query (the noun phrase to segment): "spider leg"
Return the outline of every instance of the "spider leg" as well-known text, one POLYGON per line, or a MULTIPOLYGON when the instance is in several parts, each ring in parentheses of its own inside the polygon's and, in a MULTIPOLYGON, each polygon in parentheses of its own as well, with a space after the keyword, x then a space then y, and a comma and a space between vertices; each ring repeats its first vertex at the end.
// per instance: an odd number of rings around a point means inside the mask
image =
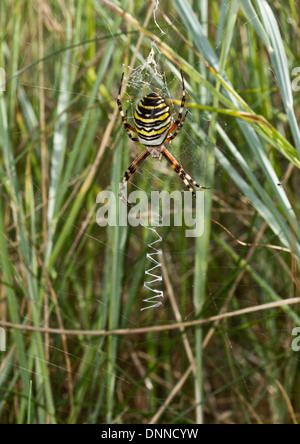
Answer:
MULTIPOLYGON (((188 113, 188 111, 187 111, 183 119, 177 126, 177 128, 175 132, 168 137, 167 138, 164 142, 165 143, 170 141, 174 139, 177 135, 183 126, 183 125, 188 113)), ((169 133, 167 134, 170 134, 170 130, 169 133)))
POLYGON ((178 116, 176 120, 168 132, 169 136, 176 128, 176 132, 174 134, 167 138, 165 142, 169 141, 175 138, 181 129, 186 118, 187 114, 187 112, 185 115, 182 122, 181 121, 185 104, 186 96, 183 73, 181 69, 182 87, 183 90, 182 95, 181 105, 178 116))
POLYGON ((119 110, 122 120, 122 122, 127 133, 130 139, 134 141, 134 142, 138 142, 140 140, 137 138, 133 137, 130 131, 136 132, 135 128, 128 124, 127 119, 127 110, 125 116, 124 113, 122 106, 121 99, 121 91, 123 82, 124 74, 123 72, 121 79, 119 91, 117 99, 117 102, 119 110))
POLYGON ((130 178, 141 164, 150 154, 150 152, 146 148, 131 164, 126 171, 123 180, 122 184, 120 188, 119 195, 120 198, 127 206, 131 207, 131 204, 126 200, 124 196, 124 192, 126 185, 130 178))
POLYGON ((206 187, 200 185, 188 175, 180 165, 165 147, 163 147, 162 154, 167 160, 175 172, 180 176, 184 183, 195 198, 196 194, 194 190, 191 185, 203 189, 208 189, 210 188, 206 187))

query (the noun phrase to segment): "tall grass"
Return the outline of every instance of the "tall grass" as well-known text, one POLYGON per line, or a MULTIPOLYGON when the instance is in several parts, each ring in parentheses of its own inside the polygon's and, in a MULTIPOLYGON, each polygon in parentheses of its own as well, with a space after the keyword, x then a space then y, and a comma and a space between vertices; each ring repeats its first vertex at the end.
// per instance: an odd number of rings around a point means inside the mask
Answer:
MULTIPOLYGON (((0 1, 0 67, 5 67, 7 84, 0 86, 0 285, 0 327, 6 328, 7 350, 0 353, 0 423, 299 423, 300 411, 298 354, 292 349, 292 329, 300 324, 298 303, 300 295, 299 264, 300 250, 298 173, 300 164, 299 97, 292 87, 292 71, 299 62, 299 5, 293 2, 257 0, 205 1, 172 0, 163 2, 84 0, 40 1, 0 1), (163 308, 140 310, 150 294, 144 285, 153 232, 146 227, 98 226, 95 219, 98 211, 97 194, 108 189, 117 195, 119 182, 130 162, 140 151, 139 145, 128 141, 115 103, 123 70, 126 75, 123 102, 130 121, 138 98, 152 89, 158 90, 169 99, 175 119, 181 97, 180 69, 184 72, 189 115, 181 132, 168 147, 198 182, 211 188, 205 192, 204 233, 200 238, 186 238, 185 227, 158 227, 162 239, 161 274, 164 280, 156 288, 164 291, 163 308), (197 320, 186 329, 184 322, 197 320)), ((165 162, 148 159, 131 179, 130 190, 182 190, 182 183, 165 162)))

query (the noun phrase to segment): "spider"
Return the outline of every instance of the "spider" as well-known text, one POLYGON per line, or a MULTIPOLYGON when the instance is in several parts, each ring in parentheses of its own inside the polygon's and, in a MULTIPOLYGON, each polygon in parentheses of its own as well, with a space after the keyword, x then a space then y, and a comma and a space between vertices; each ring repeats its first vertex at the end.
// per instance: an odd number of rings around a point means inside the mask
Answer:
POLYGON ((130 178, 141 164, 151 154, 153 158, 161 159, 163 155, 174 170, 180 177, 189 190, 195 196, 197 195, 191 185, 203 189, 210 189, 200 185, 188 175, 167 149, 165 148, 164 144, 174 139, 182 128, 188 113, 188 110, 182 119, 185 102, 185 89, 182 69, 181 71, 182 85, 183 91, 180 110, 176 121, 172 124, 170 108, 165 98, 153 92, 143 97, 138 104, 135 110, 134 117, 134 127, 127 122, 127 110, 125 115, 123 112, 121 100, 121 91, 124 77, 124 73, 122 74, 117 102, 123 125, 130 139, 135 142, 143 144, 146 148, 131 164, 126 171, 120 189, 119 196, 129 207, 131 206, 124 197, 124 192, 126 185, 130 178), (134 137, 131 132, 137 133, 137 137, 134 137))

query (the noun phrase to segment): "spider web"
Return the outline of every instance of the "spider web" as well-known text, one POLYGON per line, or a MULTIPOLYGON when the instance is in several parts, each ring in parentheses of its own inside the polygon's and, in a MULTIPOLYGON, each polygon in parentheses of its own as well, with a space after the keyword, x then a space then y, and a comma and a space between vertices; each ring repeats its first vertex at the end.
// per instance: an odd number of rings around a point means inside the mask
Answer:
MULTIPOLYGON (((123 100, 123 106, 128 109, 128 122, 134 127, 134 122, 133 117, 136 106, 141 97, 151 92, 155 92, 166 99, 171 109, 173 123, 177 118, 182 96, 182 84, 179 70, 174 74, 170 69, 167 74, 162 68, 167 62, 153 41, 151 50, 148 56, 140 65, 133 69, 128 82, 125 76, 126 91, 123 100)), ((184 125, 174 141, 169 142, 165 147, 170 151, 185 170, 189 174, 193 177, 197 172, 205 170, 199 166, 203 163, 203 154, 206 148, 202 141, 196 139, 195 135, 190 130, 190 126, 193 122, 190 112, 184 125), (198 169, 195 165, 199 165, 198 169)), ((129 187, 138 189, 139 177, 148 178, 147 188, 143 190, 148 193, 149 199, 152 190, 158 191, 165 190, 170 192, 174 190, 181 190, 186 191, 187 189, 165 160, 158 161, 149 157, 134 174, 130 179, 129 187)), ((142 147, 137 144, 131 144, 131 161, 134 160, 142 147)), ((199 177, 194 178, 201 184, 199 177)), ((207 121, 203 118, 204 125, 207 121)), ((185 84, 188 84, 186 77, 185 84)), ((186 91, 188 101, 188 92, 186 91)))
MULTIPOLYGON (((158 230, 161 226, 162 219, 159 213, 156 217, 157 222, 150 227, 143 224, 143 227, 151 232, 155 236, 155 240, 148 244, 147 245, 148 252, 146 254, 148 262, 152 264, 150 268, 145 269, 145 273, 144 290, 149 292, 150 297, 145 296, 143 300, 145 304, 141 309, 141 311, 153 308, 157 308, 163 305, 160 299, 164 298, 164 291, 158 288, 159 283, 161 285, 163 279, 161 273, 157 274, 161 269, 162 265, 160 261, 160 257, 163 253, 161 249, 158 249, 158 244, 162 244, 162 237, 158 234, 158 230)), ((151 50, 147 58, 143 64, 132 70, 130 80, 128 83, 128 87, 132 89, 135 93, 144 90, 149 90, 152 80, 156 77, 164 84, 163 80, 164 78, 159 69, 158 64, 155 59, 155 53, 154 44, 152 44, 151 50)), ((131 107, 131 115, 132 117, 135 108, 131 107)), ((142 169, 145 165, 145 162, 141 167, 142 169)), ((140 169, 138 173, 142 174, 140 169)), ((150 194, 148 191, 148 198, 150 194)), ((146 93, 141 94, 145 95, 146 93)))
MULTIPOLYGON (((153 41, 149 56, 138 66, 132 70, 129 81, 123 81, 127 86, 123 101, 124 107, 129 107, 128 114, 128 121, 133 127, 133 117, 136 105, 142 96, 154 91, 165 98, 169 102, 171 109, 173 123, 178 117, 179 107, 174 104, 174 100, 181 102, 182 94, 182 85, 180 74, 175 75, 171 73, 171 77, 161 68, 163 60, 160 52, 153 41), (126 101, 127 93, 130 97, 130 101, 126 101), (170 77, 170 87, 166 77, 170 77)), ((147 193, 148 201, 151 201, 151 193, 154 191, 167 191, 170 193, 174 190, 187 190, 181 180, 165 160, 158 161, 150 157, 142 164, 131 178, 128 187, 134 189, 141 189, 147 193)), ((150 297, 142 300, 150 305, 140 309, 143 310, 149 308, 160 307, 163 303, 155 301, 159 298, 163 298, 164 292, 156 286, 162 284, 162 276, 156 274, 161 268, 160 255, 163 254, 162 250, 158 250, 158 244, 162 243, 163 237, 158 234, 158 229, 162 229, 162 216, 160 213, 157 218, 157 224, 150 226, 143 226, 152 232, 156 239, 147 245, 148 252, 146 253, 148 261, 151 263, 151 268, 145 269, 145 278, 154 278, 144 282, 144 288, 154 294, 150 297)), ((181 165, 181 158, 184 158, 184 162, 192 171, 192 164, 195 164, 196 156, 192 153, 190 147, 195 145, 195 141, 188 131, 187 121, 185 125, 181 130, 177 137, 179 143, 169 143, 167 148, 174 152, 174 146, 180 146, 180 153, 176 152, 175 155, 181 165), (184 136, 185 142, 180 141, 181 136, 184 136)), ((132 152, 131 162, 135 158, 140 147, 138 144, 131 144, 132 152)))

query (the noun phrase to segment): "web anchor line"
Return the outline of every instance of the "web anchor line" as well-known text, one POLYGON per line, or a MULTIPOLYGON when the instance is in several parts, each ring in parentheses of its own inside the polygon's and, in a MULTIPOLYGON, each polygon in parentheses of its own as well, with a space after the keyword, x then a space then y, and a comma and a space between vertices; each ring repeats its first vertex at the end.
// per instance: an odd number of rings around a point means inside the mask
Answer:
POLYGON ((164 294, 163 290, 157 290, 154 286, 158 283, 163 281, 162 274, 163 273, 157 274, 160 268, 161 271, 162 265, 159 260, 159 255, 163 254, 162 250, 154 247, 155 244, 162 242, 162 237, 158 234, 157 229, 162 226, 160 223, 154 227, 146 227, 154 233, 159 238, 152 242, 153 243, 148 244, 148 248, 154 251, 151 253, 147 253, 147 259, 155 265, 152 268, 145 270, 145 275, 149 276, 154 279, 143 283, 145 288, 154 294, 148 298, 142 300, 149 305, 142 308, 141 307, 141 311, 151 308, 159 307, 163 305, 159 299, 163 298, 164 294))

